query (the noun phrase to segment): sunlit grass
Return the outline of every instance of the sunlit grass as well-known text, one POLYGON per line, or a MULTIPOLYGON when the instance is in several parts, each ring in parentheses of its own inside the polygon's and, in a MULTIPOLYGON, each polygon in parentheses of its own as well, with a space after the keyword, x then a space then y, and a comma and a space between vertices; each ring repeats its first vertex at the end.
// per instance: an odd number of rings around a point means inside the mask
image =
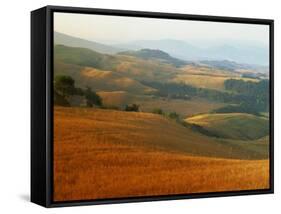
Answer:
POLYGON ((205 192, 262 189, 269 187, 269 160, 239 160, 239 150, 230 152, 228 147, 191 131, 158 115, 143 113, 81 108, 55 108, 54 135, 54 201, 140 196, 160 195, 205 192), (233 156, 237 159, 226 159, 233 156))

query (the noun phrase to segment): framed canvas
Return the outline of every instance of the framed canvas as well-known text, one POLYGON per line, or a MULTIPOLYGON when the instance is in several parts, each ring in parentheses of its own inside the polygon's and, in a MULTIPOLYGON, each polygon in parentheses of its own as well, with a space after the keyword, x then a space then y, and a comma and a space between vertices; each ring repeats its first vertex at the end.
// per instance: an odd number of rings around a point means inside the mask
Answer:
POLYGON ((163 200, 273 193, 273 20, 130 11, 48 6, 31 12, 31 202, 47 207, 163 200))

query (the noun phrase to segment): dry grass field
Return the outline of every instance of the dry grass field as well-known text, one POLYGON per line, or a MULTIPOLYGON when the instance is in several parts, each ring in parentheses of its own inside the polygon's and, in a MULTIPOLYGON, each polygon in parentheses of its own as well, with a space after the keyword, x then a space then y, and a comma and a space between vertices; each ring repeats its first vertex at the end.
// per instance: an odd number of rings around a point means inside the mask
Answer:
POLYGON ((229 79, 229 77, 221 76, 215 76, 203 75, 185 74, 183 75, 176 75, 178 76, 173 79, 174 82, 178 82, 183 83, 194 86, 194 87, 205 88, 221 90, 225 89, 224 88, 224 81, 228 79, 229 79))
POLYGON ((196 66, 188 65, 183 67, 182 67, 178 73, 172 80, 174 82, 180 83, 184 83, 195 87, 212 89, 219 90, 224 90, 224 81, 228 79, 234 79, 248 81, 258 82, 259 80, 257 79, 241 77, 239 73, 230 72, 226 70, 216 69, 218 68, 212 68, 204 66, 196 66))
POLYGON ((150 96, 140 95, 136 95, 129 93, 125 91, 113 91, 109 92, 105 91, 101 91, 97 94, 102 98, 104 107, 115 107, 123 109, 126 104, 130 104, 135 103, 139 105, 142 112, 151 112, 155 109, 161 108, 164 112, 177 112, 180 116, 184 118, 193 115, 201 113, 207 113, 218 108, 225 106, 225 104, 217 102, 212 102, 205 99, 195 98, 190 99, 192 100, 173 99, 172 102, 170 99, 150 96))
POLYGON ((237 76, 237 75, 226 70, 222 70, 217 68, 213 68, 206 66, 201 65, 203 66, 185 65, 187 66, 184 66, 179 69, 181 74, 192 74, 199 75, 222 76, 233 76, 233 77, 237 76))
POLYGON ((184 83, 195 87, 212 89, 219 90, 224 90, 224 84, 225 80, 232 79, 234 79, 248 81, 258 82, 259 80, 256 79, 246 78, 237 77, 232 75, 230 76, 223 75, 207 74, 179 74, 172 80, 175 82, 180 83, 184 83))
POLYGON ((269 188, 269 159, 258 160, 242 151, 240 147, 231 147, 229 142, 225 144, 214 139, 201 135, 159 115, 147 113, 127 112, 109 110, 81 108, 69 108, 55 107, 54 116, 54 201, 90 199, 176 194, 188 193, 258 189, 264 189, 269 188))
POLYGON ((156 90, 147 86, 144 85, 134 79, 128 77, 123 75, 120 73, 112 71, 101 70, 99 69, 89 67, 85 67, 81 72, 83 78, 81 79, 81 83, 79 84, 86 85, 95 85, 94 89, 97 90, 123 90, 133 92, 137 94, 139 93, 143 94, 155 92, 156 90))
POLYGON ((134 103, 136 95, 130 93, 126 91, 100 91, 96 93, 102 98, 103 105, 106 107, 111 107, 124 108, 125 105, 128 104, 134 103))
POLYGON ((201 113, 206 113, 211 111, 222 107, 226 105, 225 104, 217 102, 212 102, 205 99, 195 98, 190 99, 192 100, 173 99, 172 101, 166 98, 156 98, 152 99, 138 99, 137 103, 139 104, 142 111, 147 112, 151 112, 155 109, 160 108, 165 112, 177 112, 180 116, 185 117, 201 113))

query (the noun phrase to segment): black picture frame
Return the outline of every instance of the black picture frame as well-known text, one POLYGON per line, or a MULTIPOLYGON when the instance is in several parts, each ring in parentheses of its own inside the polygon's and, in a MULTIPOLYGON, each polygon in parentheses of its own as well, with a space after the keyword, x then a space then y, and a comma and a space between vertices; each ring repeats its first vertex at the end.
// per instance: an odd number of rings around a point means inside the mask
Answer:
POLYGON ((267 19, 258 19, 231 17, 209 16, 166 13, 134 11, 99 9, 71 7, 53 6, 47 6, 31 12, 31 201, 45 207, 54 207, 84 205, 135 202, 199 198, 262 194, 274 193, 274 21, 267 19), (270 189, 221 192, 196 193, 190 194, 136 197, 112 199, 77 201, 54 202, 52 198, 53 186, 53 88, 53 13, 55 12, 90 14, 95 14, 117 16, 140 17, 159 18, 185 20, 210 21, 214 22, 237 23, 243 23, 263 25, 268 25, 270 28, 270 145, 270 189))

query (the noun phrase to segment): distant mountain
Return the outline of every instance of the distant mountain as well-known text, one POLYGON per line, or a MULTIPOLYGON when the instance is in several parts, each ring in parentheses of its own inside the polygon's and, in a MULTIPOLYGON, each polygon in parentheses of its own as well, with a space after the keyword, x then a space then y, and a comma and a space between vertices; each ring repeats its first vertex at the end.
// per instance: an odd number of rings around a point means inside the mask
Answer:
POLYGON ((128 51, 120 52, 117 54, 122 55, 126 55, 138 57, 144 59, 154 59, 159 60, 166 63, 172 64, 176 66, 181 66, 187 64, 184 60, 182 60, 172 57, 167 53, 163 51, 156 49, 140 49, 142 50, 134 51, 128 51))
POLYGON ((164 39, 162 40, 140 40, 132 42, 126 44, 122 44, 116 45, 116 47, 129 49, 133 50, 146 49, 159 49, 168 53, 172 56, 180 59, 187 60, 193 59, 194 55, 196 57, 200 55, 201 49, 197 47, 187 43, 183 41, 170 39, 164 39))
POLYGON ((251 64, 264 65, 268 65, 269 63, 269 51, 266 47, 251 45, 239 45, 235 46, 233 43, 233 45, 229 45, 223 44, 225 45, 216 46, 209 48, 206 50, 206 54, 209 59, 215 59, 219 60, 223 59, 227 60, 234 61, 241 63, 251 64))
POLYGON ((114 47, 124 48, 133 50, 149 48, 150 49, 159 49, 168 53, 172 56, 185 60, 224 60, 235 61, 239 63, 253 64, 262 65, 269 65, 269 54, 268 47, 248 42, 250 44, 244 43, 223 41, 221 44, 217 43, 213 44, 210 42, 208 46, 204 47, 198 45, 198 41, 194 46, 187 42, 179 40, 166 39, 164 40, 140 40, 132 42, 125 44, 120 44, 114 47))
POLYGON ((54 32, 54 43, 68 46, 73 47, 87 48, 101 53, 112 54, 114 54, 121 51, 124 51, 125 49, 113 47, 109 45, 106 45, 91 41, 83 39, 77 37, 69 36, 69 35, 57 32, 54 32))
MULTIPOLYGON (((78 47, 87 48, 101 53, 110 54, 114 54, 125 51, 130 50, 134 51, 142 49, 149 49, 160 50, 167 53, 171 56, 183 60, 193 61, 204 60, 227 60, 245 64, 268 65, 269 63, 269 52, 267 47, 250 41, 246 42, 225 41, 212 43, 209 41, 205 47, 197 42, 189 43, 184 41, 171 39, 153 40, 141 40, 115 45, 108 45, 75 37, 61 33, 55 31, 54 36, 54 44, 60 44, 72 47, 78 47)), ((179 61, 177 65, 182 64, 179 61)))

